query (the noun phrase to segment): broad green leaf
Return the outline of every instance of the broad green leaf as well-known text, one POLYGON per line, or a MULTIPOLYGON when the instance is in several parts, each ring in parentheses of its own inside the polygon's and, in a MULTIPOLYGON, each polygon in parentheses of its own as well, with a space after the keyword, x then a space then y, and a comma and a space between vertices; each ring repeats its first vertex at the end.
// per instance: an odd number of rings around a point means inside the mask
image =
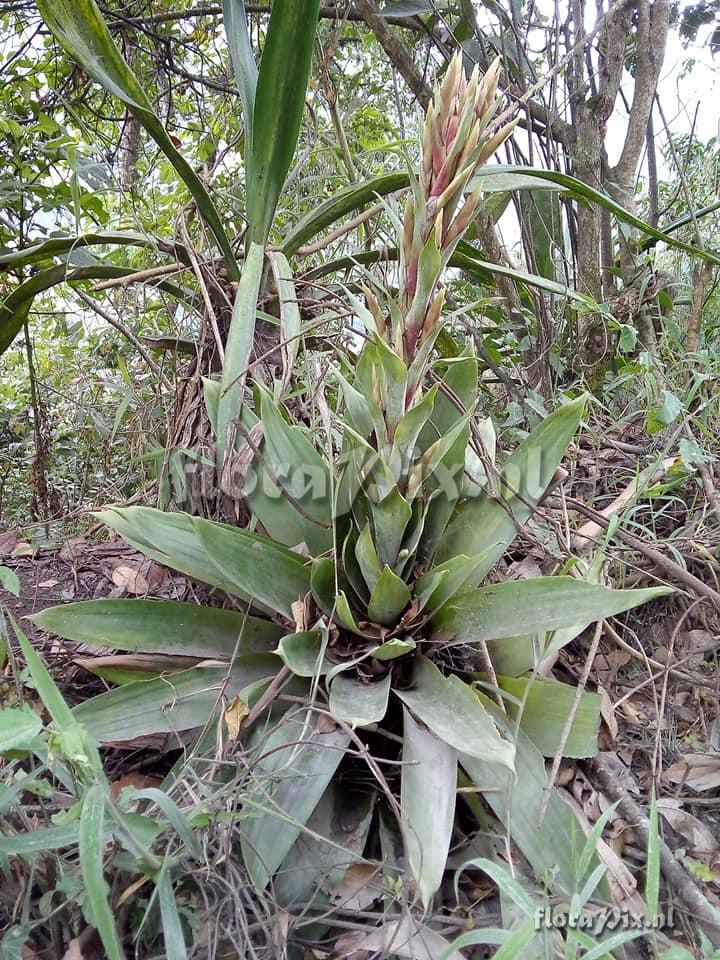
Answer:
MULTIPOLYGON (((336 780, 331 782, 307 823, 306 828, 296 840, 273 883, 273 895, 281 906, 289 908, 312 901, 316 906, 329 905, 331 901, 326 893, 339 885, 352 864, 361 862, 375 807, 375 793, 361 788, 354 791, 349 784, 336 780)), ((380 892, 381 876, 370 880, 370 884, 380 892)), ((342 901, 336 906, 343 907, 342 901)))
POLYGON ((16 270, 58 256, 66 255, 76 249, 92 246, 115 246, 128 245, 152 248, 157 244, 145 234, 123 231, 108 231, 106 232, 93 232, 69 237, 53 237, 8 253, 0 253, 0 270, 7 269, 16 270))
POLYGON ((404 582, 386 565, 383 569, 372 591, 368 608, 368 615, 371 621, 388 626, 394 625, 411 600, 410 590, 404 582))
POLYGON ((378 558, 381 564, 394 567, 398 560, 398 554, 402 545, 404 535, 412 516, 412 509, 407 501, 401 494, 395 485, 388 494, 378 503, 371 503, 374 538, 374 543, 378 558))
POLYGON ((297 358, 302 330, 302 320, 297 293, 291 268, 284 254, 278 251, 268 251, 268 257, 273 273, 275 286, 278 294, 280 313, 280 348, 283 359, 283 385, 287 386, 297 358))
POLYGON ((99 934, 109 960, 122 960, 124 956, 115 925, 113 913, 108 900, 108 887, 105 880, 103 867, 105 842, 104 837, 104 813, 106 798, 105 789, 99 783, 89 788, 83 800, 79 826, 79 862, 88 904, 91 911, 93 923, 99 934))
POLYGON ((264 264, 264 249, 262 245, 251 243, 248 249, 235 298, 227 339, 218 405, 216 443, 218 468, 222 467, 232 425, 240 417, 243 394, 254 337, 257 305, 264 264))
POLYGON ((202 182, 191 165, 178 150, 153 108, 135 72, 128 66, 114 42, 95 0, 37 0, 41 15, 59 43, 89 76, 124 103, 160 147, 190 191, 202 215, 208 224, 223 254, 230 279, 238 280, 239 272, 233 250, 214 204, 202 182))
POLYGON ((226 525, 204 520, 182 513, 168 513, 145 507, 111 508, 95 515, 148 556, 191 577, 246 600, 252 599, 290 618, 292 603, 309 590, 309 572, 302 557, 268 538, 226 525))
POLYGON ((261 757, 252 765, 254 780, 245 799, 246 818, 241 843, 246 868, 257 890, 262 890, 281 865, 319 802, 343 757, 350 737, 348 732, 339 728, 325 730, 317 725, 316 714, 311 710, 306 714, 286 716, 269 735, 263 737, 258 747, 261 757))
MULTIPOLYGON (((372 383, 377 383, 380 393, 380 399, 384 420, 392 432, 397 428, 405 412, 407 379, 408 374, 405 364, 382 338, 376 336, 372 343, 368 343, 362 355, 362 361, 366 358, 370 361, 364 384, 366 395, 371 396, 372 383)), ((357 380, 362 382, 361 377, 362 364, 358 361, 357 372, 357 380)), ((378 441, 385 441, 384 437, 379 437, 378 441)))
POLYGON ((65 604, 45 609, 29 618, 46 631, 81 644, 141 652, 210 657, 229 658, 236 652, 242 654, 272 651, 284 632, 280 626, 234 611, 181 602, 132 599, 96 600, 65 604))
POLYGON ((42 720, 36 712, 25 704, 22 708, 8 708, 0 709, 0 754, 19 749, 27 749, 42 729, 42 720))
MULTIPOLYGON (((565 576, 553 576, 499 583, 458 594, 435 615, 431 622, 435 633, 451 644, 498 640, 571 626, 584 619, 588 624, 617 614, 671 592, 670 588, 653 588, 638 590, 615 590, 565 576)), ((491 655, 496 647, 491 646, 491 655)))
POLYGON ((375 648, 371 652, 372 657, 381 661, 387 661, 396 659, 409 653, 416 649, 417 645, 415 640, 410 637, 403 638, 395 637, 375 648))
POLYGON ((12 594, 16 597, 20 597, 21 585, 20 580, 16 572, 12 569, 6 566, 0 565, 0 589, 4 590, 12 594))
POLYGON ((244 0, 223 0, 223 19, 237 88, 243 103, 245 139, 245 157, 251 156, 252 151, 252 131, 258 72, 249 36, 244 0))
MULTIPOLYGON (((459 762, 475 785, 483 791, 483 797, 500 821, 512 841, 527 859, 539 880, 548 880, 551 891, 557 895, 572 895, 576 887, 576 865, 584 847, 585 839, 582 828, 571 808, 563 802, 556 792, 551 792, 545 818, 540 825, 540 813, 545 797, 547 778, 544 758, 524 731, 516 729, 514 722, 486 697, 482 697, 485 707, 505 736, 513 738, 516 749, 514 774, 495 764, 459 752, 459 762), (554 866, 548 874, 549 863, 554 866)), ((599 863, 595 854, 590 865, 593 870, 599 863)))
POLYGON ((398 172, 378 176, 358 184, 353 184, 341 190, 328 199, 323 201, 308 212, 284 238, 281 249, 289 258, 306 242, 345 216, 370 203, 374 203, 378 196, 383 196, 408 186, 409 180, 407 172, 398 172))
POLYGON ((292 634, 282 637, 275 652, 296 676, 307 677, 312 677, 324 674, 331 666, 323 657, 326 644, 320 631, 309 631, 292 634))
MULTIPOLYGON (((530 738, 540 752, 549 757, 555 754, 576 695, 575 687, 544 676, 519 677, 497 677, 500 688, 522 703, 520 726, 530 738)), ((600 718, 601 695, 595 693, 583 692, 576 711, 568 738, 563 751, 563 756, 574 758, 587 758, 596 755, 600 718)), ((516 717, 521 709, 511 699, 505 699, 509 716, 516 717)))
POLYGON ((126 542, 140 550, 147 556, 194 579, 223 590, 227 593, 232 593, 232 586, 221 574, 201 541, 193 524, 193 517, 185 513, 167 513, 147 507, 117 508, 112 507, 93 515, 119 534, 126 542))
POLYGON ((394 691, 406 706, 441 739, 454 748, 494 764, 501 765, 513 770, 514 745, 501 737, 494 722, 471 687, 455 675, 443 676, 435 665, 425 657, 416 659, 412 685, 407 689, 394 688, 394 691))
POLYGON ((93 731, 93 735, 100 742, 129 740, 154 733, 173 734, 202 726, 211 718, 220 701, 221 694, 231 698, 259 680, 273 677, 279 669, 280 661, 273 655, 256 654, 237 658, 230 672, 226 667, 196 667, 184 672, 152 680, 127 684, 86 700, 73 709, 73 718, 93 731))
MULTIPOLYGON (((425 489, 433 495, 428 507, 423 537, 418 549, 422 556, 428 560, 432 557, 438 542, 445 530, 462 491, 464 465, 466 460, 470 429, 466 425, 432 475, 425 482, 425 489)), ((424 453, 439 437, 448 435, 476 404, 478 385, 478 362, 473 356, 463 356, 449 361, 442 375, 442 381, 447 391, 441 389, 437 396, 430 422, 420 434, 419 447, 424 453)))
MULTIPOLYGON (((548 183, 555 183, 574 199, 580 202, 594 204, 610 212, 620 221, 636 229, 647 236, 702 259, 720 264, 720 257, 712 252, 678 241, 667 233, 653 227, 615 202, 606 194, 591 187, 572 176, 556 171, 535 169, 521 166, 507 166, 497 173, 511 173, 516 172, 526 178, 535 178, 548 183)), ((482 177, 489 178, 493 176, 493 166, 489 165, 481 168, 482 177)))
POLYGON ((302 120, 319 10, 319 0, 283 0, 273 4, 257 81, 252 136, 252 152, 247 158, 247 207, 250 243, 265 245, 273 220, 276 206, 294 155, 302 120))
POLYGON ((292 614, 292 604, 310 590, 310 572, 302 557, 268 539, 225 524, 217 524, 193 517, 193 525, 201 542, 219 571, 222 579, 231 585, 231 593, 253 598, 290 619, 292 614))
POLYGON ((313 560, 311 568, 310 588, 314 599, 320 610, 328 616, 333 614, 337 589, 336 566, 328 557, 321 557, 313 560))
POLYGON ((428 392, 419 403, 417 403, 406 413, 402 417, 396 428, 389 460, 389 464, 398 480, 407 473, 408 466, 412 461, 420 433, 428 421, 433 411, 438 389, 436 384, 428 392))
POLYGON ((552 280, 556 279, 557 270, 556 265, 563 255, 563 224, 561 207, 557 192, 543 190, 531 191, 521 193, 520 200, 521 215, 532 240, 534 264, 540 275, 552 280))
POLYGON ((368 522, 363 528, 357 540, 355 547, 355 555, 368 590, 373 590, 382 572, 383 568, 378 558, 373 541, 370 525, 368 522))
POLYGON ((446 603, 475 580, 475 571, 486 564, 488 553, 493 549, 491 547, 472 558, 462 555, 453 558, 433 568, 417 580, 414 587, 415 596, 421 597, 426 595, 422 608, 434 614, 446 603))
POLYGON ((329 697, 329 708, 333 716, 353 727, 362 727, 381 722, 387 711, 391 680, 390 671, 382 677, 366 683, 359 680, 349 672, 339 673, 332 679, 329 697))
POLYGON ((457 786, 457 757, 455 749, 418 723, 406 707, 404 711, 403 762, 401 788, 401 822, 408 860, 423 903, 427 910, 433 896, 440 887, 446 867, 453 829, 457 786))
POLYGON ((325 552, 332 546, 332 493, 330 472, 326 461, 316 450, 300 426, 287 424, 267 392, 262 389, 260 406, 264 435, 263 452, 274 472, 281 482, 281 488, 288 496, 290 504, 300 515, 298 521, 304 534, 303 539, 313 555, 325 552))
POLYGON ((508 459, 501 472, 504 482, 501 492, 507 502, 504 506, 488 494, 463 502, 438 545, 437 560, 441 562, 461 554, 474 556, 495 545, 488 555, 486 564, 475 571, 475 584, 481 581, 517 534, 517 523, 521 524, 527 521, 545 492, 570 442, 576 433, 584 409, 585 397, 562 406, 537 426, 508 459))

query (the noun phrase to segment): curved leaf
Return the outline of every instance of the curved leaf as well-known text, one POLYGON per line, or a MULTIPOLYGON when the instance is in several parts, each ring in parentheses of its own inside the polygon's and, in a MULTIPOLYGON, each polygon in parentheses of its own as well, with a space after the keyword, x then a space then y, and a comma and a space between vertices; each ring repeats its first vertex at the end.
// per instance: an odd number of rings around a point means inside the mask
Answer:
POLYGON ((323 656, 326 644, 320 631, 308 631, 283 636, 280 640, 275 652, 290 670, 297 676, 310 678, 324 674, 332 666, 323 656))
POLYGON ((113 913, 108 900, 108 889, 104 876, 103 864, 104 856, 104 823, 105 789, 97 783, 89 789, 85 795, 82 806, 79 825, 79 862, 89 907, 91 911, 93 924, 97 930, 110 960, 123 960, 123 953, 115 925, 113 913))
POLYGON ((239 271, 233 250, 212 199, 193 168, 178 150, 153 108, 136 74, 128 65, 114 42, 95 0, 38 0, 39 11, 58 42, 89 76, 124 103, 160 147, 190 191, 202 215, 208 224, 223 254, 230 280, 239 280, 239 271))
POLYGON ((285 237, 281 246, 283 253, 288 257, 292 256, 304 243, 332 224, 361 207, 391 193, 409 186, 409 177, 406 171, 377 176, 358 184, 353 184, 337 192, 330 198, 321 202, 305 215, 285 237))
POLYGON ((411 713, 405 707, 402 760, 401 803, 401 822, 407 856, 424 906, 428 907, 433 896, 440 887, 446 867, 453 829, 457 786, 457 755, 455 749, 416 722, 411 713))
POLYGON ((292 620, 292 605, 310 591, 310 569, 301 556, 281 546, 274 541, 225 524, 219 524, 193 517, 193 527, 201 543, 219 572, 223 581, 229 584, 231 593, 254 599, 292 620))
POLYGON ((247 158, 247 207, 250 241, 262 245, 266 242, 275 212, 276 206, 295 152, 303 114, 319 10, 319 0, 277 0, 273 3, 257 81, 252 134, 252 152, 247 158))
POLYGON ((71 237, 53 237, 23 248, 6 253, 0 253, 0 269, 19 269, 57 256, 69 254, 75 249, 98 245, 130 245, 151 248, 158 246, 166 252, 171 252, 171 245, 161 245, 141 233, 122 231, 108 231, 104 232, 93 232, 71 237))
POLYGON ((244 0, 223 0, 223 18, 236 84, 243 104, 245 133, 245 156, 250 156, 252 152, 252 131, 258 72, 249 36, 244 0))
POLYGON ((253 764, 254 784, 243 799, 247 813, 241 842, 246 868, 257 890, 262 890, 283 862, 321 799, 344 755, 350 736, 348 732, 339 728, 328 730, 319 726, 315 714, 311 710, 305 715, 286 716, 268 736, 264 734, 259 746, 262 756, 253 764))
MULTIPOLYGON (((520 726, 542 754, 550 758, 556 753, 576 696, 576 688, 549 677, 535 676, 514 678, 498 676, 497 680, 500 689, 511 695, 513 700, 505 699, 508 716, 517 717, 522 703, 520 726)), ((601 699, 600 694, 584 691, 581 695, 569 734, 563 749, 563 756, 573 758, 591 758, 597 754, 601 699)))
POLYGON ((228 610, 181 602, 135 599, 100 599, 66 604, 44 609, 28 618, 44 630, 78 643, 139 652, 222 658, 232 656, 236 649, 239 654, 271 651, 285 632, 281 627, 268 621, 228 610))
POLYGON ((198 580, 246 600, 254 599, 275 611, 290 617, 292 603, 309 590, 310 574, 302 557, 266 537, 236 528, 193 517, 184 513, 167 513, 147 507, 109 508, 95 515, 131 544, 153 559, 198 580))
POLYGON ((425 657, 416 659, 412 686, 407 689, 393 689, 396 694, 411 711, 435 734, 452 747, 492 763, 513 769, 514 745, 501 737, 493 721, 470 686, 455 675, 444 677, 433 663, 425 657))
POLYGON ((399 577, 386 565, 380 574, 372 591, 368 607, 368 615, 371 621, 385 625, 394 625, 410 602, 411 598, 410 590, 403 580, 399 577))
POLYGON ((664 587, 633 590, 617 590, 592 584, 566 576, 550 576, 499 583, 458 594, 433 617, 431 623, 434 631, 450 644, 487 642, 519 635, 553 630, 583 622, 587 624, 612 616, 671 592, 671 588, 664 587))
POLYGON ((392 674, 388 671, 384 676, 364 684, 353 675, 345 673, 338 673, 331 682, 329 698, 329 709, 335 717, 352 727, 362 727, 381 722, 387 711, 392 674))
POLYGON ((481 168, 480 175, 484 178, 491 177, 494 173, 506 175, 516 173, 524 178, 537 179, 546 183, 554 183, 574 199, 582 202, 595 204, 610 212, 621 222, 633 227, 647 236, 702 259, 716 263, 720 263, 719 255, 675 239, 667 233, 660 230, 628 211, 606 194, 591 187, 576 178, 562 172, 538 169, 522 166, 501 166, 495 171, 492 164, 481 168))
MULTIPOLYGON (((548 782, 544 758, 523 730, 517 730, 514 722, 486 697, 481 697, 487 710, 504 734, 514 739, 516 749, 514 774, 496 765, 460 752, 458 759, 473 783, 483 790, 483 797, 500 821, 513 842, 528 860, 538 879, 548 882, 552 892, 570 896, 576 888, 576 866, 584 846, 583 830, 574 813, 555 791, 551 792, 545 818, 540 824, 540 815, 548 782), (554 869, 548 873, 548 864, 554 864, 554 869)), ((592 867, 597 865, 597 856, 593 855, 592 867)))
POLYGON ((281 663, 274 655, 250 655, 238 658, 229 673, 227 667, 196 667, 184 672, 151 680, 131 683, 115 688, 83 702, 72 710, 75 720, 85 725, 99 742, 124 741, 152 734, 163 733, 172 735, 202 726, 210 719, 223 694, 230 699, 258 681, 275 676, 281 663))
POLYGON ((263 452, 280 483, 281 489, 288 494, 289 504, 299 513, 298 524, 302 530, 304 541, 313 555, 321 554, 332 546, 332 489, 330 472, 326 461, 315 449, 301 426, 288 424, 267 392, 261 388, 260 413, 264 429, 263 452))
POLYGON ((465 501, 459 508, 438 545, 437 560, 441 562, 459 555, 475 556, 488 550, 486 562, 475 570, 474 582, 479 584, 517 534, 517 525, 528 520, 537 504, 545 493, 562 458, 579 425, 586 399, 582 397, 559 408, 535 428, 508 459, 501 472, 505 482, 501 491, 506 501, 504 505, 487 494, 465 501))
MULTIPOLYGON (((37 295, 62 283, 86 280, 109 279, 128 276, 135 272, 134 268, 129 268, 107 264, 98 264, 85 267, 70 268, 65 264, 60 264, 39 271, 17 286, 0 302, 0 356, 8 349, 26 321, 33 301, 37 295)), ((196 303, 195 295, 168 281, 161 281, 154 284, 160 289, 192 305, 196 303)))

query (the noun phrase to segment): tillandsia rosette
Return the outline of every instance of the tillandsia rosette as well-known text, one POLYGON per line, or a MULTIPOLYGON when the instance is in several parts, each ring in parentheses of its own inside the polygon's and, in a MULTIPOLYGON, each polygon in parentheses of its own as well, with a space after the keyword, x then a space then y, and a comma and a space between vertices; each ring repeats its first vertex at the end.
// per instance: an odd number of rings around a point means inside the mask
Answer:
MULTIPOLYGON (((540 827, 546 780, 543 757, 562 747, 567 756, 590 756, 596 748, 600 698, 555 680, 532 674, 538 663, 597 621, 658 596, 663 590, 612 590, 580 562, 566 575, 481 585, 541 500, 582 419, 584 399, 568 400, 536 427, 500 468, 495 462, 492 425, 478 417, 478 361, 469 348, 456 357, 438 357, 433 350, 443 321, 442 273, 482 201, 472 179, 513 127, 491 128, 500 66, 465 77, 460 57, 453 58, 428 110, 421 138, 421 162, 401 218, 388 207, 399 236, 398 296, 365 287, 365 302, 348 292, 348 309, 363 326, 363 345, 357 357, 335 365, 328 378, 334 385, 322 430, 298 424, 265 385, 253 384, 254 403, 232 411, 246 437, 254 437, 249 473, 258 480, 246 494, 259 532, 139 506, 106 510, 99 517, 143 553, 237 600, 237 611, 175 602, 104 600, 58 607, 36 615, 37 624, 70 639, 149 654, 196 656, 196 667, 117 687, 77 707, 74 715, 101 740, 119 740, 159 731, 176 734, 204 726, 217 703, 217 690, 264 710, 242 742, 258 752, 253 783, 268 778, 246 795, 241 844, 247 871, 260 889, 274 877, 274 894, 289 904, 319 896, 329 871, 341 876, 349 861, 342 851, 309 864, 299 838, 304 829, 328 837, 335 810, 349 802, 336 778, 358 737, 383 737, 383 754, 401 769, 400 799, 388 807, 419 897, 426 906, 441 884, 451 840, 459 775, 482 791, 488 806, 540 875, 548 864, 542 845, 571 850, 578 827, 572 812, 553 796, 540 827), (292 696, 283 697, 279 678, 294 677, 292 696), (522 791, 522 805, 510 803, 513 790, 522 791)), ((568 857, 558 867, 552 884, 571 895, 578 881, 568 857)), ((263 256, 251 251, 254 281, 237 292, 255 307, 263 256)), ((377 796, 372 794, 351 859, 362 856, 377 796)))

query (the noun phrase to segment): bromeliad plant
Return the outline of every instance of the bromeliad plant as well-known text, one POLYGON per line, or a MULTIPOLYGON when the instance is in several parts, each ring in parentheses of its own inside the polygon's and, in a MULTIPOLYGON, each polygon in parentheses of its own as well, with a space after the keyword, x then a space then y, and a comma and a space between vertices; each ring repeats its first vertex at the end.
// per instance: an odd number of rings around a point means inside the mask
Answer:
MULTIPOLYGON (((400 252, 396 296, 367 287, 364 303, 348 292, 349 306, 361 326, 362 346, 357 359, 334 367, 335 409, 324 406, 324 454, 310 435, 256 383, 254 411, 246 403, 234 412, 245 462, 255 453, 245 493, 264 535, 190 516, 139 507, 110 509, 99 515, 110 527, 149 556, 235 598, 241 611, 172 602, 105 600, 60 606, 34 616, 37 624, 68 639, 128 651, 199 658, 193 668, 124 684, 77 707, 74 715, 100 740, 119 740, 159 731, 176 734, 206 725, 222 696, 255 710, 245 743, 260 752, 241 834, 246 868, 260 891, 274 879, 274 895, 289 904, 316 898, 365 850, 374 804, 381 802, 384 838, 399 830, 418 898, 428 907, 443 878, 452 834, 458 781, 476 787, 540 877, 557 862, 551 885, 571 895, 577 883, 577 827, 572 812, 552 794, 543 823, 538 823, 546 782, 543 758, 561 747, 575 758, 594 753, 600 697, 583 693, 568 736, 562 736, 576 695, 573 688, 532 672, 539 662, 595 622, 658 596, 663 590, 615 590, 569 575, 481 585, 541 500, 582 418, 583 397, 564 404, 535 429, 499 470, 494 461, 494 436, 489 422, 478 420, 478 365, 470 350, 455 359, 433 360, 433 347, 442 325, 442 273, 480 201, 480 191, 466 192, 483 161, 509 132, 489 126, 496 103, 497 69, 466 79, 458 58, 451 64, 426 116, 420 169, 401 219, 393 210, 400 252), (350 799, 338 776, 368 737, 387 760, 402 761, 398 799, 366 797, 352 856, 343 851, 332 826, 350 799), (283 697, 284 682, 292 682, 292 697, 283 697), (308 843, 320 834, 331 843, 308 843)), ((119 665, 99 658, 95 670, 119 665)))

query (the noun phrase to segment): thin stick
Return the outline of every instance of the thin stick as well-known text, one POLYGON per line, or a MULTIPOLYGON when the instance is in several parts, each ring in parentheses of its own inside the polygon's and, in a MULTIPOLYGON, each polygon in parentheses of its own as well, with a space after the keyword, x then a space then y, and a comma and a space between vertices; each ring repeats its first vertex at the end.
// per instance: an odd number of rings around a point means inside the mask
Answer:
POLYGON ((566 720, 555 752, 548 782, 544 789, 539 813, 538 826, 542 825, 546 815, 551 796, 563 757, 565 749, 580 702, 586 686, 599 645, 602 634, 604 621, 600 620, 597 624, 594 636, 588 652, 581 676, 578 682, 572 704, 566 720))
POLYGON ((187 269, 187 265, 180 262, 176 262, 167 265, 151 268, 120 277, 110 279, 96 284, 91 288, 93 292, 100 292, 108 289, 125 286, 134 283, 138 283, 175 273, 181 272, 187 269))
POLYGON ((104 320, 120 332, 135 348, 158 378, 165 388, 170 389, 172 385, 159 366, 145 349, 143 345, 130 328, 107 312, 98 302, 77 288, 75 292, 78 297, 104 320))

